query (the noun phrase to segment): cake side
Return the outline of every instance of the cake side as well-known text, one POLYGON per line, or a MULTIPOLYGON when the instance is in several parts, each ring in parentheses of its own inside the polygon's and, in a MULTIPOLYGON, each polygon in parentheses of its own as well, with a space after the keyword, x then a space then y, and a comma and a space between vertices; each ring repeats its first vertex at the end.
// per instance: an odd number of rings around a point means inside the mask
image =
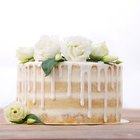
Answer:
POLYGON ((17 100, 23 103, 32 112, 39 115, 40 118, 46 123, 94 123, 115 122, 119 122, 121 118, 122 100, 122 75, 121 77, 122 71, 122 65, 108 65, 101 62, 96 63, 90 62, 68 62, 66 61, 55 67, 49 76, 45 77, 44 73, 42 70, 40 62, 29 62, 25 64, 18 64, 18 72, 17 89, 18 93, 17 96, 17 100))

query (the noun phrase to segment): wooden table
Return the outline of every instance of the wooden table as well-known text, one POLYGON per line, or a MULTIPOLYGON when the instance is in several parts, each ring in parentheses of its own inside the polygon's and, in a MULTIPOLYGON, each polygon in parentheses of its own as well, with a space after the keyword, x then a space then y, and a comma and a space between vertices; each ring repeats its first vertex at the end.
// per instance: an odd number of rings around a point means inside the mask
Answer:
POLYGON ((123 111, 123 119, 127 119, 131 122, 130 123, 118 125, 78 125, 74 126, 68 125, 20 125, 6 124, 2 110, 0 112, 0 139, 4 140, 7 139, 20 139, 25 140, 29 139, 33 140, 50 139, 93 139, 98 140, 102 139, 107 140, 118 140, 116 139, 131 140, 140 139, 140 110, 128 110, 128 109, 123 111))

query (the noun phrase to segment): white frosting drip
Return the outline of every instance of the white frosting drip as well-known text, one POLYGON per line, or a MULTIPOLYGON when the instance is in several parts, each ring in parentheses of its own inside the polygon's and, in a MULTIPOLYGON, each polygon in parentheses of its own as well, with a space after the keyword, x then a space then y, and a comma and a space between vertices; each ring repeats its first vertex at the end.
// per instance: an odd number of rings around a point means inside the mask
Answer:
POLYGON ((85 74, 87 73, 88 82, 87 80, 88 84, 88 117, 91 118, 92 116, 92 99, 91 84, 91 71, 92 65, 80 65, 80 69, 81 73, 80 72, 81 82, 81 87, 80 98, 80 102, 81 106, 84 106, 84 98, 85 100, 84 93, 84 86, 85 82, 84 77, 85 79, 85 74))
POLYGON ((27 77, 26 66, 23 67, 24 75, 24 105, 28 104, 27 103, 27 77))
POLYGON ((81 71, 80 75, 81 79, 81 83, 80 88, 81 88, 80 95, 80 102, 81 106, 84 106, 84 74, 85 66, 81 66, 80 69, 81 67, 81 71))
POLYGON ((107 105, 108 97, 107 99, 108 87, 108 76, 107 75, 108 67, 106 64, 104 67, 104 71, 105 85, 104 98, 104 122, 107 122, 107 105))
POLYGON ((36 65, 33 65, 33 78, 32 76, 33 80, 33 104, 37 103, 36 102, 36 65))
POLYGON ((60 63, 58 67, 59 69, 59 79, 63 78, 62 77, 62 65, 60 63))
POLYGON ((114 66, 111 66, 111 87, 113 90, 114 86, 114 66))
POLYGON ((21 78, 22 82, 22 86, 21 84, 22 88, 22 103, 24 103, 24 90, 25 92, 24 87, 24 66, 23 64, 21 70, 22 74, 22 78, 21 76, 22 80, 21 78))
POLYGON ((55 98, 55 69, 53 68, 51 75, 51 99, 54 100, 55 98))
POLYGON ((119 74, 118 76, 119 68, 116 64, 116 121, 118 121, 118 112, 119 106, 119 102, 118 97, 119 99, 118 95, 119 97, 118 92, 118 78, 119 74))
POLYGON ((68 74, 67 85, 68 83, 67 90, 67 96, 70 97, 71 95, 71 78, 72 74, 71 76, 72 70, 72 66, 71 62, 68 66, 67 64, 68 70, 68 74))
POLYGON ((20 88, 20 78, 19 80, 20 76, 20 66, 18 66, 17 69, 17 96, 16 100, 19 101, 20 88))
POLYGON ((27 87, 28 91, 29 94, 31 89, 30 88, 30 66, 28 64, 27 69, 28 73, 27 71, 27 78, 28 82, 27 86, 28 84, 28 89, 27 87))
MULTIPOLYGON (((120 96, 119 97, 121 101, 121 105, 123 103, 123 95, 122 95, 122 92, 123 92, 123 81, 122 78, 123 78, 123 73, 122 72, 123 71, 123 67, 120 67, 120 96), (120 97, 121 97, 121 98, 120 97)), ((121 108, 121 114, 122 114, 122 108, 121 108)))
POLYGON ((100 91, 100 82, 101 84, 100 79, 101 67, 101 65, 98 61, 97 72, 97 90, 100 91))
POLYGON ((87 68, 88 84, 88 117, 91 118, 92 116, 92 98, 91 85, 91 67, 93 67, 89 65, 87 68))
POLYGON ((44 88, 45 76, 43 70, 41 68, 41 108, 44 109, 45 105, 45 94, 44 96, 45 92, 44 94, 44 88))

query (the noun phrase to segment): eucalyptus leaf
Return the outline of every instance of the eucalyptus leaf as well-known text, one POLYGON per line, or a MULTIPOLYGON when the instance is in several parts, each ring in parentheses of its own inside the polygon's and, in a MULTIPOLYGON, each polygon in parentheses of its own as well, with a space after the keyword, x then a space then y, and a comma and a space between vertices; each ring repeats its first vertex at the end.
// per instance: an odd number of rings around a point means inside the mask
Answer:
POLYGON ((29 124, 35 124, 36 120, 31 118, 28 118, 26 123, 29 124))
POLYGON ((114 62, 117 64, 119 64, 123 62, 119 60, 118 60, 114 62))
POLYGON ((30 120, 28 119, 32 120, 30 119, 34 120, 34 123, 32 124, 46 124, 42 122, 36 115, 32 114, 28 114, 25 118, 26 121, 30 120))
POLYGON ((89 58, 91 58, 87 60, 89 61, 90 60, 92 62, 96 62, 100 61, 102 57, 96 56, 94 56, 90 54, 89 58))
POLYGON ((36 115, 32 114, 28 114, 24 119, 18 122, 11 121, 12 123, 21 124, 37 124, 41 125, 41 124, 45 125, 45 123, 40 120, 36 115))
POLYGON ((54 59, 56 58, 50 58, 52 59, 48 59, 42 62, 42 66, 41 64, 43 70, 45 74, 45 76, 47 76, 51 73, 52 69, 58 65, 59 63, 64 61, 65 60, 60 60, 58 61, 54 59))

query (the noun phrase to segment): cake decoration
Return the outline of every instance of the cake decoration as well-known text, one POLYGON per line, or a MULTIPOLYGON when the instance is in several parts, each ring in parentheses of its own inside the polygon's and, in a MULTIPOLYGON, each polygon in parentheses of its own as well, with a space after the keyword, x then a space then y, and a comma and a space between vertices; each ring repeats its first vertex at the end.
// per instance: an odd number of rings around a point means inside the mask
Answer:
POLYGON ((23 124, 37 124, 41 125, 39 124, 45 124, 34 114, 27 113, 29 112, 28 111, 27 107, 23 105, 19 102, 14 102, 10 104, 5 110, 5 116, 8 118, 6 119, 12 123, 23 124))
POLYGON ((122 100, 122 67, 121 62, 118 57, 114 56, 110 56, 109 51, 105 42, 103 42, 96 44, 90 40, 84 37, 78 36, 73 36, 65 38, 60 41, 58 37, 54 36, 49 36, 43 35, 37 43, 32 47, 27 48, 21 47, 17 50, 17 57, 20 62, 18 66, 17 73, 17 101, 27 108, 31 116, 27 115, 23 120, 31 124, 39 120, 46 124, 71 124, 92 123, 92 124, 116 122, 120 122, 121 118, 122 100))
POLYGON ((16 55, 18 59, 20 62, 21 63, 25 63, 35 61, 34 56, 33 58, 34 52, 34 48, 32 47, 19 47, 16 52, 16 55))
POLYGON ((54 67, 60 62, 67 61, 84 62, 86 61, 97 62, 101 61, 107 64, 120 64, 121 62, 118 57, 109 55, 109 51, 107 47, 105 42, 100 42, 102 43, 95 44, 90 40, 84 37, 78 36, 74 36, 65 38, 60 42, 58 38, 59 37, 53 36, 42 35, 40 39, 35 45, 34 50, 32 47, 28 48, 24 47, 21 47, 17 50, 16 55, 19 60, 21 63, 25 63, 33 61, 39 61, 43 62, 42 65, 42 67, 46 75, 47 76, 48 76, 53 68, 54 67))

